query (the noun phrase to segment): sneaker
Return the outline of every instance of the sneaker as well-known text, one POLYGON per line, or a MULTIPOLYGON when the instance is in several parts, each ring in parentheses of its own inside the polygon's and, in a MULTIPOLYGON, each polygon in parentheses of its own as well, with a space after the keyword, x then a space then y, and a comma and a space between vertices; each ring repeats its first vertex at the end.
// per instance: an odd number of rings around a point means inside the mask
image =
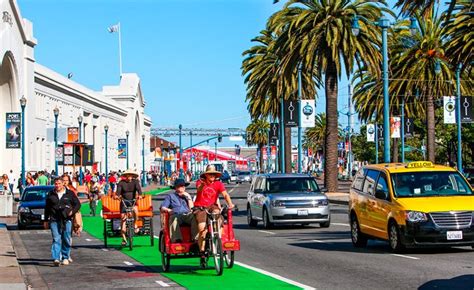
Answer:
POLYGON ((54 260, 54 266, 59 267, 61 263, 60 262, 59 260, 54 260))
POLYGON ((64 259, 62 262, 63 265, 69 265, 69 260, 68 259, 64 259))
POLYGON ((72 263, 73 261, 73 259, 71 258, 66 259, 70 262, 68 263, 72 263))

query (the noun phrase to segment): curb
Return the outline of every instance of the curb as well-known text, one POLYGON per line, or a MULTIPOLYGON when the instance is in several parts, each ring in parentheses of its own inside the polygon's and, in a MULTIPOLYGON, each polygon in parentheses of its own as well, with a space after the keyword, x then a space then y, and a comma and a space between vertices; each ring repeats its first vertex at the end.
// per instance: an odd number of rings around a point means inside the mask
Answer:
POLYGON ((344 205, 348 205, 348 201, 343 200, 333 199, 329 198, 329 202, 335 204, 344 205))
POLYGON ((9 231, 7 229, 7 223, 0 223, 0 234, 2 237, 3 244, 0 248, 0 255, 2 256, 0 270, 0 289, 7 289, 11 290, 22 289, 28 289, 27 285, 26 285, 22 274, 21 269, 18 263, 16 250, 13 246, 9 231))

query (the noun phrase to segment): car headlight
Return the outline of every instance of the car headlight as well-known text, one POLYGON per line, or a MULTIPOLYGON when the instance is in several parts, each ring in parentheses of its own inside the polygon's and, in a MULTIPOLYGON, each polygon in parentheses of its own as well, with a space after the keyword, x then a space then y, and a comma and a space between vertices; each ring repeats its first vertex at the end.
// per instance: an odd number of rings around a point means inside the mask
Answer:
POLYGON ((18 210, 19 213, 29 213, 30 211, 31 210, 27 207, 20 207, 18 210))
POLYGON ((322 199, 324 200, 319 200, 318 205, 325 206, 327 206, 329 203, 328 199, 322 199))
POLYGON ((272 200, 271 202, 271 206, 275 208, 284 208, 285 206, 285 205, 284 201, 280 200, 272 200))
POLYGON ((406 214, 406 220, 410 222, 424 222, 428 220, 427 216, 425 213, 416 211, 407 211, 406 214))

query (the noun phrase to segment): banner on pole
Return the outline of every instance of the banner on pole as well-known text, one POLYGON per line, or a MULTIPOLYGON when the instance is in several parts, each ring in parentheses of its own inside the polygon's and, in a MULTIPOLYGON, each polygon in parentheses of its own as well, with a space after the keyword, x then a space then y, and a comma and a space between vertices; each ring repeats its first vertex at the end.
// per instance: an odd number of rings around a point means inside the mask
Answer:
POLYGON ((269 144, 273 146, 277 144, 277 140, 279 139, 279 123, 272 123, 270 124, 269 135, 269 144))
POLYGON ((294 100, 284 101, 284 119, 285 127, 298 127, 298 102, 294 100))
POLYGON ((377 124, 377 140, 379 141, 384 139, 384 128, 383 124, 377 124))
POLYGON ((73 142, 71 143, 78 142, 79 142, 79 128, 77 127, 68 127, 67 130, 67 142, 73 142))
POLYGON ((453 96, 445 96, 443 97, 444 103, 444 107, 443 105, 444 111, 444 123, 447 124, 454 124, 456 123, 455 114, 455 97, 453 96))
POLYGON ((412 137, 414 134, 414 128, 413 119, 409 118, 405 118, 405 131, 404 133, 405 137, 412 137))
POLYGON ((261 155, 262 153, 263 160, 267 160, 267 147, 262 147, 262 150, 261 155))
POLYGON ((315 125, 315 100, 313 99, 311 100, 302 100, 301 103, 301 112, 302 116, 301 121, 301 127, 314 127, 315 125))
POLYGON ((461 104, 460 102, 461 108, 461 123, 473 123, 474 117, 473 101, 473 97, 471 96, 461 96, 461 104))
POLYGON ((21 148, 21 113, 6 113, 6 148, 9 149, 17 149, 21 148))
POLYGON ((125 159, 127 156, 127 139, 119 138, 118 141, 118 146, 117 150, 118 158, 121 159, 125 159))
POLYGON ((276 151, 276 146, 271 146, 271 159, 274 160, 276 159, 276 153, 277 149, 276 151))
POLYGON ((399 117, 391 117, 390 120, 390 133, 391 138, 400 138, 401 136, 401 127, 400 129, 401 123, 401 118, 399 117))
POLYGON ((367 124, 366 131, 367 129, 367 142, 375 142, 375 125, 373 124, 367 124))

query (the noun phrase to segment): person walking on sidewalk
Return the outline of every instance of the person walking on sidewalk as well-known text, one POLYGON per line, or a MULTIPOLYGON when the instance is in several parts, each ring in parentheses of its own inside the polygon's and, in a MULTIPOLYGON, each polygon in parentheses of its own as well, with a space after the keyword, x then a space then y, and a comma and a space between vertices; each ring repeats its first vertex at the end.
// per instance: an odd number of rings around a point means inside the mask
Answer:
POLYGON ((71 246, 72 220, 76 212, 78 212, 80 208, 80 201, 73 192, 65 188, 64 183, 61 178, 56 178, 54 181, 54 188, 50 193, 49 191, 46 201, 44 229, 50 228, 53 240, 51 249, 52 257, 55 266, 59 266, 60 264, 67 265, 73 261, 70 258, 71 246))
POLYGON ((175 181, 174 186, 172 186, 173 192, 165 196, 164 200, 161 205, 160 209, 161 213, 168 212, 170 215, 169 223, 171 240, 173 243, 178 242, 182 242, 182 236, 180 228, 180 225, 184 223, 191 226, 191 239, 196 239, 197 233, 197 224, 194 215, 191 210, 194 206, 192 199, 189 193, 186 192, 186 186, 190 184, 183 179, 180 178, 175 181))

